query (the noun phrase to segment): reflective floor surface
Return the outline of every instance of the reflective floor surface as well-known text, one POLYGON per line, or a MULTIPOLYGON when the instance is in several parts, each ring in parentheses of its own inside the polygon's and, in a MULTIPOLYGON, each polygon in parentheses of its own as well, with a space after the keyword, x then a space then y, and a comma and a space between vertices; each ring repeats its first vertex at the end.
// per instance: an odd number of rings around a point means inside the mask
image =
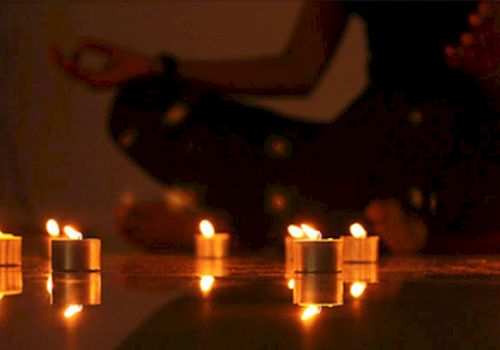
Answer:
POLYGON ((22 268, 0 268, 0 349, 338 349, 500 349, 500 256, 384 258, 376 265, 345 265, 343 274, 311 274, 295 275, 287 273, 282 258, 277 256, 254 256, 234 257, 224 260, 198 260, 188 255, 104 255, 101 273, 50 274, 49 260, 33 256, 24 257, 22 268))

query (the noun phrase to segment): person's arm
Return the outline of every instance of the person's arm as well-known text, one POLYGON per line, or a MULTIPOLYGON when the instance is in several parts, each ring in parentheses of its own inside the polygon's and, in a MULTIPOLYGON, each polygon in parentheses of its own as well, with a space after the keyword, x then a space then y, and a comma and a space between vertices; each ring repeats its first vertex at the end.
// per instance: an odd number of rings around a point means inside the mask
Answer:
MULTIPOLYGON (((347 15, 341 2, 305 2, 297 23, 288 44, 280 55, 251 59, 215 61, 209 60, 179 60, 178 65, 178 73, 180 78, 203 87, 226 93, 259 94, 305 94, 311 90, 326 65, 338 42, 345 26, 347 15)), ((160 73, 158 62, 155 58, 148 57, 116 45, 112 45, 95 39, 88 39, 81 42, 78 48, 70 58, 64 57, 57 48, 51 47, 51 56, 55 62, 72 76, 94 87, 109 87, 118 85, 136 76, 160 73), (94 51, 108 59, 108 63, 104 69, 97 71, 86 70, 81 66, 78 58, 86 51, 94 51)))
POLYGON ((340 38, 346 23, 346 14, 342 4, 338 2, 322 2, 318 3, 306 2, 288 44, 280 55, 249 60, 219 61, 180 61, 179 66, 179 72, 181 77, 189 81, 226 93, 275 94, 304 94, 309 92, 317 81, 335 48, 340 38))

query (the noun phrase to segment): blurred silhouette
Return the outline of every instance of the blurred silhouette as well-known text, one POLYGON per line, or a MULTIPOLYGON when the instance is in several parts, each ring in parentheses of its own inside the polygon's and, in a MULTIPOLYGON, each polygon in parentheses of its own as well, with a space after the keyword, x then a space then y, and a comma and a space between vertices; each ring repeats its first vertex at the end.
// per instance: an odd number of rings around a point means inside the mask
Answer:
POLYGON ((305 2, 287 46, 281 54, 271 57, 224 61, 175 60, 172 56, 147 57, 126 48, 93 39, 84 39, 69 58, 53 46, 50 51, 54 61, 72 76, 94 87, 120 87, 111 112, 110 133, 120 148, 150 174, 165 183, 178 196, 158 203, 126 203, 117 209, 118 230, 136 244, 149 249, 189 245, 197 218, 211 213, 226 226, 235 229, 243 247, 263 247, 274 241, 281 243, 285 225, 293 221, 311 220, 328 232, 345 232, 350 221, 362 215, 392 252, 412 253, 424 248, 450 250, 440 240, 462 234, 466 243, 452 249, 460 251, 474 241, 480 251, 499 251, 498 192, 495 183, 499 177, 497 135, 498 130, 499 32, 495 17, 496 8, 486 3, 464 2, 403 2, 377 3, 357 2, 305 2), (309 94, 333 55, 350 13, 357 13, 365 20, 371 53, 370 83, 363 95, 332 124, 310 124, 293 120, 264 109, 240 104, 232 96, 239 94, 309 94), (95 52, 107 58, 109 63, 101 70, 86 70, 79 59, 85 52, 95 52))

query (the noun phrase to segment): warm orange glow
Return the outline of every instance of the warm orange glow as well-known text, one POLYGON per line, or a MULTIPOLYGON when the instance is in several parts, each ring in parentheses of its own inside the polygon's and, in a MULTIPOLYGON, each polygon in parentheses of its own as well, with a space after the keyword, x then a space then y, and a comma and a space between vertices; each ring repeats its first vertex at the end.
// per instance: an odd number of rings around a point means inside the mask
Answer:
POLYGON ((202 235, 206 238, 210 238, 214 236, 215 232, 214 228, 210 221, 206 220, 202 220, 199 225, 199 229, 200 229, 202 235))
POLYGON ((350 288, 350 293, 353 297, 357 298, 361 296, 364 292, 367 286, 367 283, 365 282, 361 282, 357 281, 352 284, 350 288))
POLYGON ((295 225, 289 225, 287 229, 289 234, 294 238, 296 239, 300 239, 305 237, 305 234, 303 230, 299 227, 295 225))
POLYGON ((2 293, 0 293, 0 300, 2 300, 4 296, 4 294, 2 293))
POLYGON ((82 233, 78 231, 74 228, 71 226, 67 226, 69 225, 65 226, 64 226, 63 230, 64 232, 70 239, 75 240, 80 240, 83 238, 82 233))
POLYGON ((83 310, 83 305, 79 305, 73 304, 67 307, 64 312, 64 317, 66 318, 70 318, 77 314, 83 310))
POLYGON ((215 280, 215 279, 213 276, 209 275, 203 275, 205 276, 201 276, 199 284, 200 288, 201 291, 205 293, 210 292, 210 291, 213 287, 215 280))
POLYGON ((7 238, 14 237, 14 235, 7 233, 3 233, 0 229, 0 238, 7 238))
POLYGON ((304 321, 309 320, 313 318, 318 315, 321 311, 321 307, 313 305, 309 306, 302 312, 301 319, 302 320, 304 321))
POLYGON ((309 225, 305 224, 303 224, 302 223, 301 228, 310 240, 316 240, 321 239, 321 232, 317 230, 309 225))
POLYGON ((47 276, 46 289, 49 294, 52 294, 53 288, 53 284, 52 275, 47 276))
POLYGON ((367 237, 367 233, 366 231, 362 225, 358 223, 355 223, 350 226, 350 232, 353 237, 358 238, 365 238, 367 237))
POLYGON ((46 230, 48 234, 52 237, 56 237, 60 235, 60 229, 58 224, 56 220, 54 219, 48 219, 46 223, 46 230))
POLYGON ((290 278, 287 285, 290 290, 293 290, 295 287, 295 280, 292 278, 291 280, 290 278))

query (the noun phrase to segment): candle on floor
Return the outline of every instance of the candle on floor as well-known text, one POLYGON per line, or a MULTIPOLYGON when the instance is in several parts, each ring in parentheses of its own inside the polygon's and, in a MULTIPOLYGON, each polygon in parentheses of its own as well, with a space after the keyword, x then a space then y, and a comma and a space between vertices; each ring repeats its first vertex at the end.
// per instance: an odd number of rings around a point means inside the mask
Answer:
POLYGON ((293 293, 293 302, 295 305, 302 306, 314 305, 322 307, 331 307, 338 306, 343 304, 343 281, 342 274, 295 274, 293 293))
POLYGON ((0 231, 0 266, 14 266, 21 265, 22 259, 22 237, 0 231))
POLYGON ((64 229, 67 239, 52 240, 52 269, 55 271, 96 271, 100 270, 100 257, 101 243, 99 239, 89 238, 83 239, 82 234, 70 226, 65 226, 64 229))
POLYGON ((284 239, 285 255, 285 271, 293 273, 294 263, 294 250, 293 243, 298 239, 303 239, 307 237, 304 232, 299 226, 295 225, 289 225, 287 229, 288 233, 284 239))
POLYGON ((346 262, 376 262, 378 259, 378 250, 379 236, 368 236, 366 231, 361 224, 355 223, 350 226, 351 236, 343 236, 341 237, 344 243, 343 248, 343 260, 346 262))
POLYGON ((342 271, 342 240, 329 238, 325 239, 321 239, 321 232, 306 224, 302 224, 301 227, 308 239, 298 239, 294 241, 293 246, 294 271, 306 273, 311 272, 328 272, 330 273, 342 271))
POLYGON ((196 256, 200 258, 221 258, 227 256, 229 252, 229 245, 230 235, 227 233, 216 233, 212 224, 207 220, 202 220, 199 225, 200 230, 201 234, 195 234, 195 246, 196 256))

